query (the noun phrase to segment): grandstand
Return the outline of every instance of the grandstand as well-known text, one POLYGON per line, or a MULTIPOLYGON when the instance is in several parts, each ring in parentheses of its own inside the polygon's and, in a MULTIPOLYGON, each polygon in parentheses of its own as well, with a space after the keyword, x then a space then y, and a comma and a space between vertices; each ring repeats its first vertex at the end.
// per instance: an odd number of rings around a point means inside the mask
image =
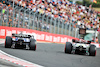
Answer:
POLYGON ((13 0, 2 0, 0 4, 0 15, 1 15, 0 17, 2 17, 4 18, 0 18, 1 20, 2 25, 5 26, 18 27, 22 28, 26 28, 42 31, 53 33, 59 34, 63 34, 76 37, 79 37, 79 35, 77 35, 79 27, 80 28, 84 28, 88 30, 98 30, 100 27, 100 17, 97 16, 97 14, 98 12, 94 10, 93 9, 82 5, 74 4, 73 3, 66 0, 56 0, 58 1, 52 0, 14 0, 14 11, 13 8, 13 0), (4 4, 6 4, 7 5, 3 7, 4 4), (75 35, 74 33, 75 31, 75 35))

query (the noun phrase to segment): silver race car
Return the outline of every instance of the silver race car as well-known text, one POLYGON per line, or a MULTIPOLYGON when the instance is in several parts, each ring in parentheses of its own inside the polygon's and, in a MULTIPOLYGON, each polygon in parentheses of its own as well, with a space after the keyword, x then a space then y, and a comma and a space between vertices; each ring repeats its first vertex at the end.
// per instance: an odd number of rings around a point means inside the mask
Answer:
POLYGON ((82 39, 78 40, 72 39, 72 43, 70 42, 66 42, 65 47, 65 53, 67 53, 72 54, 70 53, 79 54, 83 54, 92 56, 96 56, 96 46, 90 43, 92 42, 90 41, 80 40, 82 39))
POLYGON ((24 49, 22 48, 33 50, 35 51, 36 49, 36 43, 37 45, 35 38, 34 40, 34 36, 20 33, 21 34, 12 34, 12 37, 6 36, 5 43, 5 48, 21 48, 24 49))

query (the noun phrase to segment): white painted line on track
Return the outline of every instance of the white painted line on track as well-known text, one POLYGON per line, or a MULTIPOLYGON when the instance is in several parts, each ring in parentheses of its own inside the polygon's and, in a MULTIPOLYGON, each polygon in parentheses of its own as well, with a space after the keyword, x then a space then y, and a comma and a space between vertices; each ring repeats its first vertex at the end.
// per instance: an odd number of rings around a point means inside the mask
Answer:
POLYGON ((45 67, 40 65, 39 65, 25 60, 18 58, 6 53, 1 50, 0 51, 0 58, 6 60, 7 60, 13 63, 26 67, 45 67))

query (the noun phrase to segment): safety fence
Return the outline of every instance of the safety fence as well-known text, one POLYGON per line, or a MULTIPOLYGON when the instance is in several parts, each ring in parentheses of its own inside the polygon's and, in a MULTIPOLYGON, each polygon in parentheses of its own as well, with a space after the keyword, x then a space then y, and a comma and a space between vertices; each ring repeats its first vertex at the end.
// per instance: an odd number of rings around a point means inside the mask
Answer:
POLYGON ((3 7, 0 7, 0 26, 16 27, 21 28, 25 28, 35 30, 46 32, 57 34, 69 35, 70 36, 74 37, 79 38, 79 36, 78 29, 76 28, 74 28, 74 24, 70 22, 66 22, 65 20, 59 18, 55 18, 50 16, 45 15, 47 14, 42 14, 38 12, 35 12, 31 10, 21 7, 17 6, 14 7, 14 9, 10 6, 8 6, 4 4, 3 7))

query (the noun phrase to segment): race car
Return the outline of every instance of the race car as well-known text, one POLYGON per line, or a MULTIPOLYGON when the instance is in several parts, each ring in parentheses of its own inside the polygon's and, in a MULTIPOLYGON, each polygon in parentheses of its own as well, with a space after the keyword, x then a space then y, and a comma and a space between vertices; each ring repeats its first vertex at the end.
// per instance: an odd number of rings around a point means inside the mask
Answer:
POLYGON ((82 54, 92 56, 96 56, 96 46, 93 44, 91 44, 91 41, 86 41, 81 39, 79 40, 72 39, 72 42, 66 42, 65 47, 65 53, 67 53, 72 54, 70 53, 77 54, 82 54))
POLYGON ((12 37, 8 36, 6 36, 5 43, 5 48, 17 48, 15 49, 20 48, 25 49, 23 48, 33 50, 35 51, 36 49, 36 43, 37 45, 35 38, 34 40, 34 36, 32 35, 25 34, 19 33, 21 34, 12 34, 12 37))

